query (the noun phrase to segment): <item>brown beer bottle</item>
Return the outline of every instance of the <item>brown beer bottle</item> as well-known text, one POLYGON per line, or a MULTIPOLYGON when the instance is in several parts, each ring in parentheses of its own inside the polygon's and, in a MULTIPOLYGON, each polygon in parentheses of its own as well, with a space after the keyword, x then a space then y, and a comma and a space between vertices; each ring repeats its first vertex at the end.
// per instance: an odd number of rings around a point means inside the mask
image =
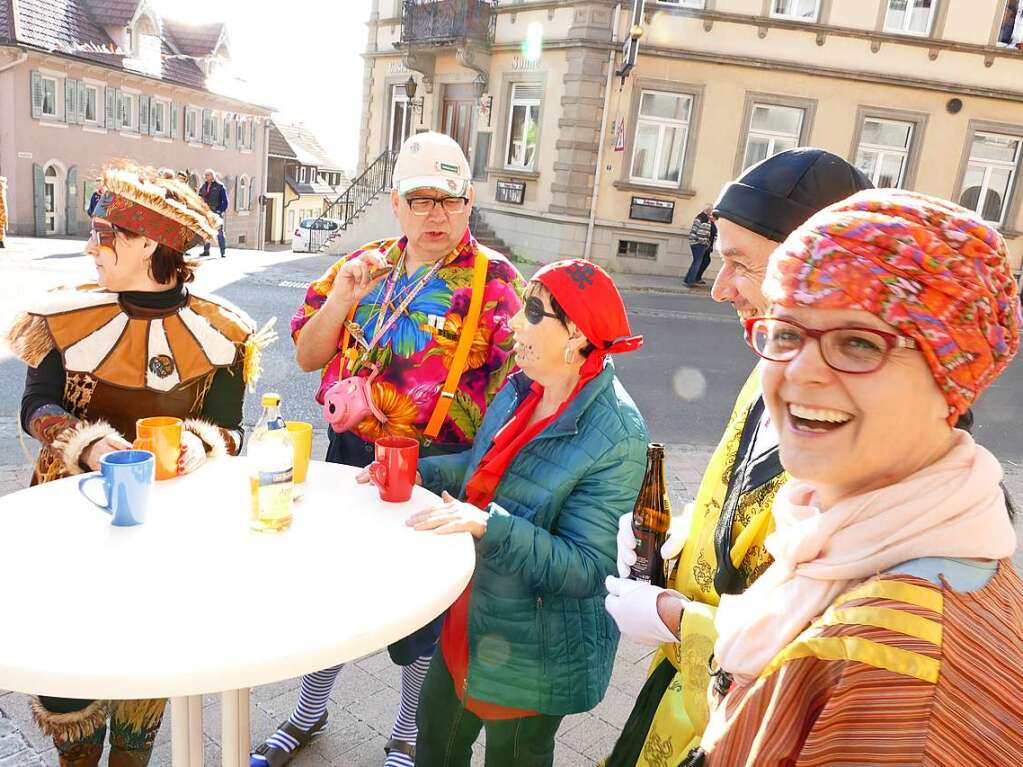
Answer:
POLYGON ((666 572, 660 549, 666 539, 670 523, 671 513, 664 472, 664 445, 659 443, 649 443, 646 472, 633 512, 632 529, 637 542, 636 549, 637 561, 631 568, 630 579, 645 581, 659 587, 666 587, 666 572))

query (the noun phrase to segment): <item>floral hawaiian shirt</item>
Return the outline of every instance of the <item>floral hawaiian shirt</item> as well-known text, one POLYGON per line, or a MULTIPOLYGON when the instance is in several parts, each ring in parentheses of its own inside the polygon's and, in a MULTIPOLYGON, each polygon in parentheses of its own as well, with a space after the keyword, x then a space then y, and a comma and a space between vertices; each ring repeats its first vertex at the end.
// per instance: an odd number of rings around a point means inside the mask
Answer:
MULTIPOLYGON (((381 338, 370 359, 383 371, 372 383, 374 402, 388 418, 383 424, 370 415, 352 430, 367 442, 386 436, 410 436, 423 441, 423 432, 434 410, 446 377, 470 302, 476 249, 483 249, 489 260, 480 319, 451 408, 435 441, 448 444, 471 444, 488 403, 514 369, 513 339, 509 321, 520 309, 524 282, 518 271, 505 257, 478 244, 467 230, 464 238, 381 338)), ((405 238, 368 243, 334 264, 320 279, 309 286, 304 303, 290 321, 294 341, 305 324, 322 307, 344 262, 374 249, 395 265, 407 244, 405 238)), ((375 336, 381 302, 385 297, 389 280, 385 279, 358 304, 354 319, 369 340, 375 336)), ((340 348, 343 336, 338 337, 339 351, 323 369, 317 400, 322 403, 326 390, 349 373, 350 362, 340 348)), ((392 295, 400 299, 431 269, 427 264, 411 275, 398 274, 392 295)))

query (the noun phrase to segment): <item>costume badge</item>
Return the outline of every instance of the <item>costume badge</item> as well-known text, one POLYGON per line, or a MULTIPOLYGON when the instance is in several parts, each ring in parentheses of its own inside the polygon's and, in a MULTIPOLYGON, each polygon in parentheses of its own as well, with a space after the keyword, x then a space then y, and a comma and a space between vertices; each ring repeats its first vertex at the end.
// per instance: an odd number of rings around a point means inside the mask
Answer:
POLYGON ((174 372, 175 368, 174 360, 170 356, 161 354, 153 357, 149 360, 148 367, 151 372, 161 379, 169 377, 174 372))

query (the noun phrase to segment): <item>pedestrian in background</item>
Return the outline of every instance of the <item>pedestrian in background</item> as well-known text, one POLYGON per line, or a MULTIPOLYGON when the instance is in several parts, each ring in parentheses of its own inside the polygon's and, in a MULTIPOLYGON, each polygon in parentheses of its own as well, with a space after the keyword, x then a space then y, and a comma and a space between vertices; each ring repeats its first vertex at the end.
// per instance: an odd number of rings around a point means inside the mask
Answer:
MULTIPOLYGON (((205 180, 199 191, 200 195, 213 212, 220 216, 222 220, 217 236, 217 241, 219 246, 221 258, 226 257, 226 242, 224 231, 223 219, 228 207, 228 199, 226 187, 217 179, 215 171, 207 168, 204 174, 205 180)), ((205 257, 210 255, 210 244, 207 240, 201 255, 205 257)))
POLYGON ((713 208, 712 204, 706 204, 704 208, 694 219, 692 223, 689 237, 692 256, 692 263, 683 283, 688 287, 705 284, 703 275, 710 263, 710 257, 717 235, 717 228, 712 215, 713 208))

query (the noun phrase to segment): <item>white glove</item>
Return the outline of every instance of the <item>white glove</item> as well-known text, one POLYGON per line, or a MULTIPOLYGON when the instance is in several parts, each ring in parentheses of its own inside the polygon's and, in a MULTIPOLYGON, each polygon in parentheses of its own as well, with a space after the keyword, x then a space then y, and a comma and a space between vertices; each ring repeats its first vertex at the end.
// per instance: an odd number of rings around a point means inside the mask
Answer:
POLYGON ((684 601, 684 597, 676 591, 657 587, 645 582, 608 576, 605 583, 609 595, 605 599, 605 608, 615 621, 623 636, 639 644, 656 646, 666 642, 678 642, 678 637, 664 623, 658 614, 657 603, 660 594, 666 592, 684 601))
MULTIPOLYGON (((682 514, 672 516, 667 537, 661 548, 662 557, 665 561, 678 557, 681 552, 689 533, 690 522, 693 511, 694 503, 689 503, 684 508, 682 514)), ((628 513, 620 518, 617 539, 617 563, 620 578, 629 578, 631 566, 635 564, 637 557, 635 552, 636 542, 632 529, 633 513, 628 513)))

